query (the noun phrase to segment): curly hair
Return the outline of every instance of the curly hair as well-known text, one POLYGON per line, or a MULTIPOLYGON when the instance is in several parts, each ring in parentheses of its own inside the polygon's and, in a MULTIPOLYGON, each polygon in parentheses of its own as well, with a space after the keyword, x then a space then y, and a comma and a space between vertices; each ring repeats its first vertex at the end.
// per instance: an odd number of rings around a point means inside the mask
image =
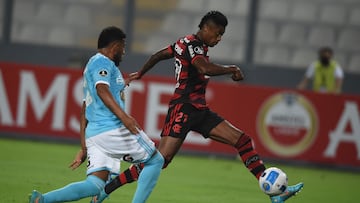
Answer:
POLYGON ((201 29, 204 25, 205 24, 210 21, 216 24, 217 25, 223 26, 224 28, 228 25, 228 21, 226 16, 220 12, 218 11, 210 11, 205 15, 203 16, 199 25, 197 26, 201 29))
POLYGON ((114 26, 110 26, 103 29, 99 36, 98 41, 98 49, 104 48, 106 47, 113 42, 116 41, 122 40, 126 38, 126 35, 121 29, 114 26))

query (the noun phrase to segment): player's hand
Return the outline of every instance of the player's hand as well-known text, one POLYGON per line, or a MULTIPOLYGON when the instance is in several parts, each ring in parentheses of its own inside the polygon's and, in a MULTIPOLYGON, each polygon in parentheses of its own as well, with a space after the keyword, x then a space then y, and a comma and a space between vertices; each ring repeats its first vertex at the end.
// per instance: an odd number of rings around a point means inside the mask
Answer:
POLYGON ((74 170, 80 166, 86 159, 87 154, 86 150, 81 149, 76 155, 73 161, 70 165, 69 168, 72 168, 70 169, 74 170))
POLYGON ((122 121, 124 125, 131 133, 137 135, 135 134, 139 134, 139 130, 141 129, 140 126, 134 118, 130 116, 128 116, 124 119, 122 119, 122 121))
POLYGON ((139 72, 135 72, 130 74, 129 73, 129 77, 131 81, 134 80, 142 79, 141 78, 141 76, 139 72))
POLYGON ((244 75, 239 67, 234 65, 235 66, 230 66, 233 67, 235 69, 234 73, 233 73, 231 78, 233 79, 231 80, 238 81, 242 80, 244 79, 244 75))
POLYGON ((125 85, 127 86, 131 85, 130 84, 133 80, 137 80, 141 78, 140 74, 138 72, 134 72, 134 73, 129 74, 127 78, 125 80, 125 85))

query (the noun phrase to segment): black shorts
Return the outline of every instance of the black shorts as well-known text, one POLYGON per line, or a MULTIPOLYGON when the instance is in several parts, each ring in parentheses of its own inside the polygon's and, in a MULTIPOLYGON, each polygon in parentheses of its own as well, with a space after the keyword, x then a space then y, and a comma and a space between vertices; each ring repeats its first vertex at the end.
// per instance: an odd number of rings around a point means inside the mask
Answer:
POLYGON ((193 131, 197 132, 201 134, 207 139, 211 130, 224 120, 224 119, 209 109, 199 109, 195 108, 192 104, 188 103, 183 103, 181 104, 176 104, 170 107, 167 115, 161 136, 168 136, 185 139, 186 136, 189 131, 193 131))

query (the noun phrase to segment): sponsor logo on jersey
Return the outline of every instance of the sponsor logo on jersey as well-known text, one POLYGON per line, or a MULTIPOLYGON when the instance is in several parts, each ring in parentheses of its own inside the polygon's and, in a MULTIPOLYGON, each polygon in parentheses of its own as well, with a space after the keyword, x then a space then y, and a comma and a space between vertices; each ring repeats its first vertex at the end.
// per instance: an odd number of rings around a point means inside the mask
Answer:
POLYGON ((174 46, 175 51, 178 55, 182 55, 183 51, 183 49, 177 44, 175 44, 175 48, 174 46))
POLYGON ((192 45, 189 45, 188 47, 189 53, 192 59, 195 55, 194 50, 192 45))
POLYGON ((120 76, 119 75, 116 79, 116 83, 119 83, 117 84, 122 83, 124 82, 124 81, 122 77, 120 76))
POLYGON ((313 106, 309 100, 300 94, 293 92, 282 92, 273 95, 263 103, 258 114, 257 121, 257 128, 260 138, 264 146, 273 153, 285 157, 291 157, 299 155, 310 147, 313 143, 317 135, 318 121, 316 112, 313 106))
POLYGON ((204 51, 202 47, 198 46, 194 48, 195 53, 203 55, 204 53, 204 51))
POLYGON ((125 101, 125 95, 124 91, 121 91, 120 94, 120 98, 124 103, 125 101))
POLYGON ((100 72, 99 70, 99 75, 103 76, 103 77, 107 76, 107 71, 105 70, 101 70, 100 72))

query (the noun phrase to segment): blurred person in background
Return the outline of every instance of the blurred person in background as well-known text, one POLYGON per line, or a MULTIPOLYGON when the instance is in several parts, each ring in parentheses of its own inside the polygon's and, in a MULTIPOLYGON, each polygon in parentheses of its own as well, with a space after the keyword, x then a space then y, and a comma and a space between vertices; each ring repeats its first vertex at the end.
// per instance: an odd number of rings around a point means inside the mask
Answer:
POLYGON ((306 89, 310 80, 312 80, 312 89, 317 92, 338 94, 342 92, 341 91, 344 75, 343 71, 338 62, 333 59, 334 54, 332 49, 329 47, 324 47, 318 50, 318 60, 313 62, 308 68, 303 79, 298 85, 298 89, 306 89))

